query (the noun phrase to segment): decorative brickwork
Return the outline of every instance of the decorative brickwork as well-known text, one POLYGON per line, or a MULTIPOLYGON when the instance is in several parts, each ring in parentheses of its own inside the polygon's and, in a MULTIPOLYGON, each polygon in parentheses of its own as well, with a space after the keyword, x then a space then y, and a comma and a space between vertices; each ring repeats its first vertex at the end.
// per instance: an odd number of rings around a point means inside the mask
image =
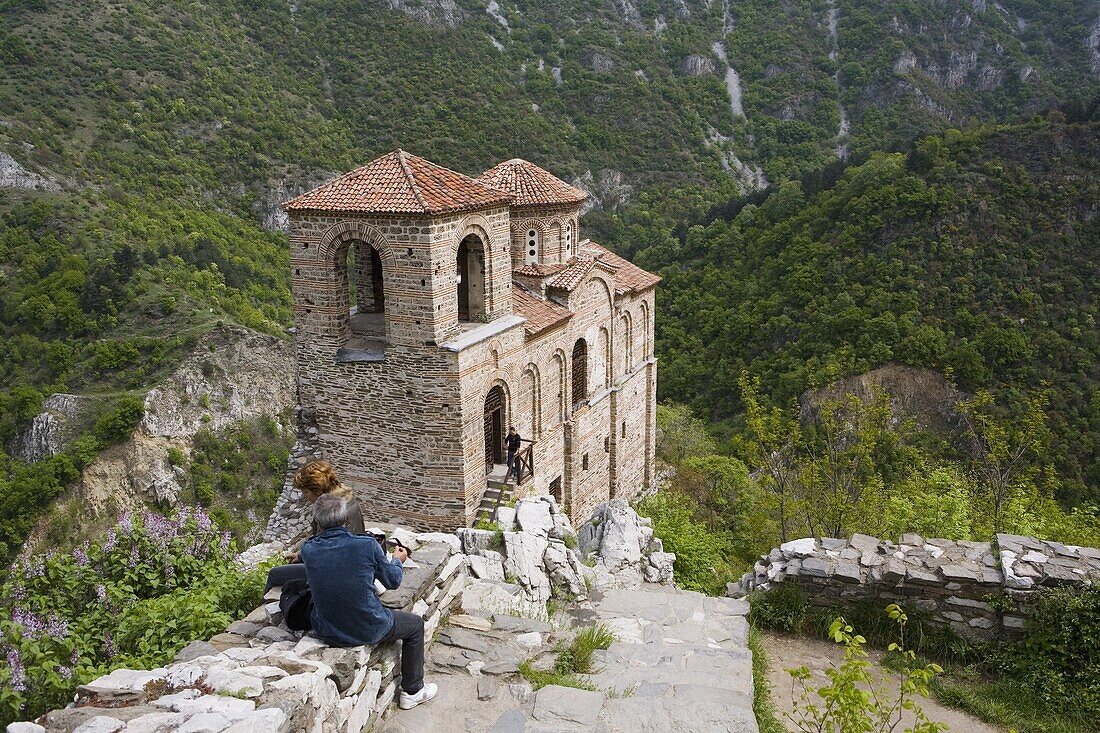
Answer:
POLYGON ((486 440, 500 440, 486 414, 486 397, 495 386, 504 394, 500 430, 514 425, 525 439, 534 440, 533 473, 515 492, 520 496, 548 493, 556 480, 569 515, 582 518, 611 497, 630 497, 654 481, 656 364, 652 354, 654 289, 659 279, 577 236, 580 198, 539 174, 542 188, 562 195, 545 202, 525 199, 519 211, 487 194, 479 182, 404 153, 393 153, 288 204, 297 355, 301 406, 316 418, 317 447, 359 495, 369 516, 426 529, 450 530, 471 523, 487 487, 486 440), (580 337, 588 343, 587 396, 573 404, 570 355, 580 337), (425 192, 436 191, 438 199, 414 212, 425 192), (329 211, 322 208, 329 199, 340 204, 329 211))

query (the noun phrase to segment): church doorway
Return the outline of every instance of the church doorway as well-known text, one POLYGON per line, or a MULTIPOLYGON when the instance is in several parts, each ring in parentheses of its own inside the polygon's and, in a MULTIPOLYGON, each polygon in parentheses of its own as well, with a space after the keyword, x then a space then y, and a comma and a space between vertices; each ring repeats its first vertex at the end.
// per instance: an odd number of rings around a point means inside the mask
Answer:
POLYGON ((504 439, 504 393, 500 385, 492 387, 485 400, 484 411, 485 447, 485 462, 487 474, 493 473, 494 464, 503 464, 505 460, 503 447, 504 439))

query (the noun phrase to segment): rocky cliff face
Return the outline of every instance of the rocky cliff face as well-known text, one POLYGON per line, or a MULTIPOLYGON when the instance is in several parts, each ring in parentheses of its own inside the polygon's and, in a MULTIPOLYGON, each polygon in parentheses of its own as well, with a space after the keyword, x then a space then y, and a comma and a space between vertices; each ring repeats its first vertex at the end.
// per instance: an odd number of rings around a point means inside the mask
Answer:
POLYGON ((11 188, 46 191, 56 191, 60 189, 60 185, 55 180, 40 175, 26 169, 11 156, 0 151, 0 188, 11 188))
MULTIPOLYGON (((120 511, 139 509, 149 504, 170 508, 178 503, 185 470, 168 459, 176 451, 186 459, 190 455, 193 437, 202 429, 220 430, 243 420, 266 417, 278 418, 295 404, 295 374, 292 345, 273 337, 237 327, 220 327, 207 333, 173 373, 147 393, 144 406, 145 415, 129 440, 104 450, 83 472, 79 486, 64 501, 76 508, 70 513, 93 519, 120 511)), ((62 420, 57 409, 48 410, 34 420, 36 426, 22 440, 36 450, 56 450, 64 433, 62 420)), ((44 521, 27 542, 26 551, 34 551, 44 538, 47 527, 44 521)), ((69 395, 55 395, 47 401, 46 406, 80 404, 81 398, 69 395)))
POLYGON ((10 455, 26 462, 36 462, 59 454, 76 437, 79 424, 89 408, 89 399, 79 395, 56 393, 46 398, 42 405, 42 412, 33 419, 30 426, 24 432, 13 439, 7 447, 10 455))

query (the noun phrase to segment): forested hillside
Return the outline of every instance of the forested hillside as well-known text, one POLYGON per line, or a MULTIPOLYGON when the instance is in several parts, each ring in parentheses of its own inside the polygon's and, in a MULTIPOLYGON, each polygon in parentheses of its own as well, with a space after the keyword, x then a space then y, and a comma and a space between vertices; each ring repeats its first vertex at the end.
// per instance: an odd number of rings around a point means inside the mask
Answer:
MULTIPOLYGON (((1098 0, 947 0, 933 4, 908 0, 617 0, 544 2, 480 0, 259 0, 81 3, 70 0, 0 0, 0 449, 38 412, 43 396, 62 390, 95 396, 97 405, 79 449, 31 469, 0 453, 0 501, 3 541, 17 543, 33 518, 98 450, 124 436, 139 414, 134 402, 220 319, 280 335, 290 323, 286 254, 277 203, 321 180, 399 146, 470 174, 517 154, 593 192, 586 231, 654 266, 700 265, 667 274, 661 327, 666 395, 698 404, 717 394, 713 418, 731 420, 739 408, 721 390, 743 362, 767 377, 765 388, 779 401, 807 386, 807 367, 794 365, 813 348, 772 323, 768 341, 750 317, 763 316, 782 293, 749 289, 746 282, 768 282, 772 252, 806 258, 807 286, 845 285, 828 256, 786 245, 786 228, 832 226, 811 217, 833 215, 809 187, 792 188, 788 180, 829 180, 845 160, 862 161, 877 151, 905 150, 918 138, 984 122, 1016 122, 1058 106, 1077 118, 1094 114, 1100 67, 1098 0), (733 197, 771 184, 768 201, 729 224, 717 223, 680 246, 667 237, 733 197), (705 242, 724 229, 746 231, 744 258, 725 261, 705 242), (692 312, 701 283, 728 296, 710 311, 692 312), (701 333, 721 337, 691 356, 701 333)), ((1011 240, 976 292, 995 292, 996 312, 957 313, 980 296, 962 290, 921 329, 901 317, 914 310, 891 287, 886 302, 869 302, 857 291, 829 293, 896 325, 868 343, 849 341, 847 306, 836 304, 835 345, 809 362, 816 375, 830 362, 839 373, 901 356, 903 339, 944 337, 944 354, 926 362, 954 366, 962 384, 1060 380, 1063 427, 1060 448, 1069 497, 1084 495, 1089 484, 1086 439, 1095 428, 1095 373, 1076 356, 1093 324, 1036 283, 1036 257, 1060 249, 1050 265, 1084 282, 1066 293, 1087 303, 1088 229, 1083 218, 999 230, 1011 240), (1009 325, 1008 319, 1055 307, 1049 322, 1009 325), (1072 362, 1042 353, 1054 338, 1071 344, 1072 362), (1059 248, 1068 230, 1083 237, 1073 247, 1059 248), (1010 296, 1019 275, 1031 294, 1010 296), (1013 337, 1026 332, 1024 356, 1013 337)), ((933 190, 928 201, 852 215, 853 238, 877 215, 890 232, 929 226, 937 213, 973 212, 979 201, 948 164, 943 182, 929 179, 959 147, 949 140, 946 154, 929 148, 923 158, 875 158, 847 176, 853 180, 895 175, 933 190), (923 225, 887 218, 917 212, 923 225)), ((1001 223, 977 212, 952 221, 978 242, 1001 223)), ((904 274, 906 291, 926 295, 922 272, 904 274)), ((975 141, 966 165, 981 165, 986 152, 975 141)), ((987 175, 994 189, 1018 183, 987 175)))
POLYGON ((733 200, 709 224, 691 227, 683 241, 670 237, 639 252, 635 259, 665 276, 658 295, 661 396, 694 405, 700 413, 740 429, 739 378, 744 371, 757 378, 774 404, 789 405, 807 388, 894 362, 949 372, 962 390, 994 389, 1008 413, 1022 409, 1026 394, 1049 390, 1054 459, 1060 478, 1059 496, 1070 503, 1100 498, 1100 258, 1100 182, 1095 173, 1100 154, 1100 125, 1039 121, 1022 126, 999 127, 926 139, 909 154, 876 154, 818 191, 823 182, 785 182, 756 204, 733 200))

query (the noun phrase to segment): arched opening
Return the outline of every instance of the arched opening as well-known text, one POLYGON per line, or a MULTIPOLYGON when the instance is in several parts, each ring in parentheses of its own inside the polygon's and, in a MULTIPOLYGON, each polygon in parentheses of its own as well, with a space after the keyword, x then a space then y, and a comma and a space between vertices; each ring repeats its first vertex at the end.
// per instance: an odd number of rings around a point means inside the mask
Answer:
POLYGON ((484 245, 478 235, 470 234, 462 240, 458 248, 456 262, 458 309, 458 321, 463 322, 484 322, 486 318, 486 281, 484 245))
POLYGON ((629 312, 624 312, 621 318, 620 329, 622 336, 622 344, 623 364, 622 372, 624 375, 629 373, 634 364, 634 342, 632 324, 629 312))
POLYGON ((528 229, 526 236, 525 257, 524 262, 527 264, 537 264, 539 261, 539 235, 537 230, 533 229, 528 229))
POLYGON ((574 408, 583 403, 588 397, 588 353, 586 340, 581 338, 575 342, 572 353, 572 404, 574 408))
POLYGON ((358 239, 348 241, 345 253, 336 258, 338 288, 346 294, 348 329, 345 348, 358 352, 366 351, 382 353, 386 345, 385 294, 382 262, 378 251, 371 243, 358 239))
POLYGON ((541 434, 542 424, 541 386, 537 368, 534 364, 529 364, 524 373, 524 385, 528 400, 528 405, 530 426, 529 435, 533 440, 541 434))
POLYGON ((486 474, 492 473, 494 465, 504 463, 505 411, 505 397, 503 389, 498 384, 490 390, 486 397, 484 405, 484 418, 485 460, 486 474))
POLYGON ((598 331, 592 382, 596 390, 609 386, 611 377, 610 342, 607 329, 603 328, 598 331))
POLYGON ((565 355, 563 351, 559 350, 553 356, 556 367, 557 388, 556 393, 556 411, 557 421, 559 424, 565 421, 567 392, 567 372, 566 368, 565 355))
POLYGON ((642 342, 641 341, 642 351, 641 358, 644 360, 650 358, 651 354, 649 320, 649 311, 648 304, 643 301, 641 305, 640 313, 642 342))

